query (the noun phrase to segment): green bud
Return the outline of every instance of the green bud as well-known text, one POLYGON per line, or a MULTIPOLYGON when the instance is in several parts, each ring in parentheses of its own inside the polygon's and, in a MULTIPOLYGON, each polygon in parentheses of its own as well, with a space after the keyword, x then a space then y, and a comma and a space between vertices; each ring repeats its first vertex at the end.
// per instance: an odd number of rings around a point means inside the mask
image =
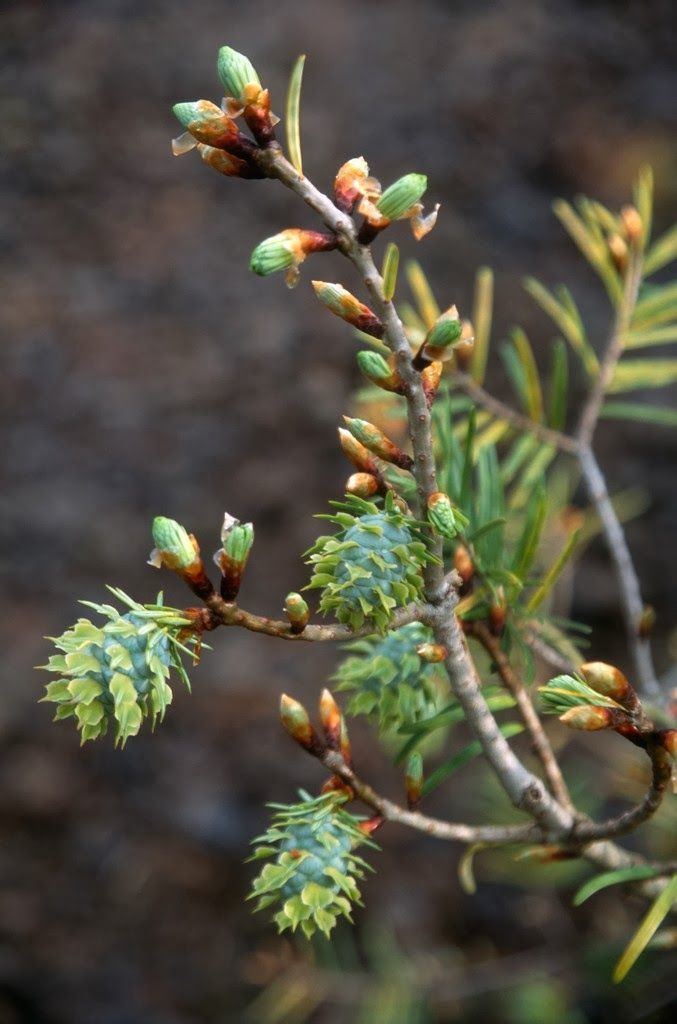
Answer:
POLYGON ((231 561, 243 566, 246 562, 249 556, 254 540, 254 528, 252 523, 234 525, 227 533, 223 541, 223 550, 231 561))
POLYGON ((423 761, 420 752, 414 752, 408 758, 405 776, 405 786, 407 798, 407 802, 410 809, 414 809, 420 801, 423 782, 423 761))
POLYGON ((384 357, 375 351, 364 350, 357 353, 357 359, 358 367, 367 379, 385 390, 397 393, 401 393, 401 383, 396 372, 392 370, 384 357))
POLYGON ((468 525, 469 520, 459 509, 454 507, 448 496, 442 492, 436 492, 428 497, 428 518, 435 529, 442 537, 453 539, 463 529, 468 525))
POLYGON ((376 205, 380 213, 389 220, 396 220, 406 215, 421 198, 427 189, 427 177, 422 174, 411 173, 402 177, 389 186, 381 196, 376 205))
POLYGON ((250 269, 259 276, 267 276, 280 271, 288 269, 294 265, 297 260, 296 249, 285 231, 262 241, 253 251, 250 260, 250 269))
POLYGON ((379 319, 368 306, 361 302, 346 289, 342 285, 319 281, 313 281, 312 285, 319 300, 333 313, 360 330, 373 336, 380 338, 383 332, 383 325, 379 319))
POLYGON ((301 703, 283 693, 280 699, 280 716, 282 724, 289 735, 306 750, 312 753, 320 752, 323 748, 312 726, 307 712, 301 703))
POLYGON ((309 620, 309 606, 302 596, 296 592, 290 592, 285 599, 284 610, 292 628, 292 632, 297 633, 302 633, 309 620))
POLYGON ((152 533, 157 557, 154 561, 151 555, 152 564, 163 564, 168 568, 176 570, 185 570, 195 563, 198 556, 197 544, 181 524, 167 517, 157 516, 153 522, 152 533))
POLYGON ((245 101, 245 91, 247 86, 254 85, 260 89, 261 85, 259 77, 249 58, 228 46, 222 46, 219 51, 217 65, 218 74, 227 96, 232 96, 241 102, 245 101))
POLYGON ((413 463, 413 459, 396 445, 374 425, 365 420, 343 416, 348 429, 355 438, 370 451, 382 459, 406 470, 411 470, 413 463))
POLYGON ((426 339, 427 346, 434 349, 443 349, 453 344, 460 339, 462 331, 462 325, 455 306, 451 306, 450 310, 445 311, 437 320, 431 329, 426 339))

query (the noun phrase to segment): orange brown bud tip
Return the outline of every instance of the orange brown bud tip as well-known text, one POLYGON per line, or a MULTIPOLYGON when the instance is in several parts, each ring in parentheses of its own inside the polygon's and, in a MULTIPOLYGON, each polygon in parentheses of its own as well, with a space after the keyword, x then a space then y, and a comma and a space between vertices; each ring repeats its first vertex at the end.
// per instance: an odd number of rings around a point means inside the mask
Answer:
POLYGON ((307 751, 316 755, 322 751, 322 746, 310 722, 308 713, 301 703, 283 693, 280 699, 280 716, 283 727, 294 740, 307 751))
POLYGON ((381 489, 378 478, 373 474, 362 472, 352 474, 348 479, 345 488, 347 494, 352 494, 359 497, 365 498, 369 498, 380 492, 381 489))
POLYGON ((403 393, 402 381, 397 373, 386 360, 383 356, 376 352, 368 350, 362 350, 356 356, 359 368, 366 378, 379 387, 387 391, 399 394, 403 393))
POLYGON ((621 671, 613 666, 603 662, 591 662, 581 665, 578 671, 584 680, 591 689, 624 705, 635 707, 639 703, 636 695, 628 680, 621 671))
POLYGON ((313 281, 312 285, 319 300, 333 313, 360 330, 379 339, 383 333, 383 324, 373 311, 349 292, 342 285, 319 281, 313 281))
POLYGON ((352 159, 343 164, 337 173, 334 183, 334 188, 336 204, 343 212, 352 213, 356 203, 367 195, 376 196, 380 193, 380 188, 375 180, 369 177, 369 167, 362 156, 352 159))
POLYGON ((341 716, 340 744, 339 749, 345 763, 348 767, 352 767, 353 762, 352 757, 352 750, 347 727, 345 716, 341 716))
POLYGON ((613 709, 605 707, 582 705, 573 707, 560 716, 559 720, 568 727, 584 731, 594 731, 614 727, 613 709))
POLYGON ((608 239, 607 243, 612 260, 617 270, 621 273, 625 271, 628 261, 628 245, 619 233, 613 233, 608 239))
POLYGON ((641 218, 636 208, 630 204, 622 208, 621 213, 621 219, 628 241, 633 245, 637 245, 642 242, 644 229, 641 218))
POLYGON ((677 759, 677 729, 666 729, 658 732, 657 737, 659 742, 668 752, 672 757, 677 759))
POLYGON ((538 863, 548 863, 571 859, 579 857, 580 853, 576 851, 553 845, 540 845, 542 846, 530 847, 521 852, 516 856, 515 860, 526 860, 538 863))
POLYGON ((338 428, 340 443, 343 451, 346 456, 360 472, 376 476, 380 475, 377 462, 371 453, 347 430, 342 428, 338 428))
POLYGON ((453 563, 454 567, 459 574, 466 588, 474 576, 475 571, 475 567, 468 549, 465 545, 458 544, 453 555, 453 563))
POLYGON ((416 648, 416 652, 425 662, 433 664, 443 662, 446 658, 448 653, 446 647, 439 644, 425 643, 420 645, 416 648))
POLYGON ((429 521, 440 536, 450 539, 456 538, 457 534, 468 526, 469 520, 461 510, 454 506, 448 495, 443 492, 435 492, 427 498, 427 512, 429 521))
POLYGON ((372 817, 359 823, 357 827, 363 833, 368 836, 377 830, 383 824, 385 819, 382 815, 375 815, 372 817))
POLYGON ((637 628, 637 634, 640 639, 646 639, 652 633, 656 620, 656 612, 652 605, 646 605, 643 610, 640 617, 637 628))
POLYGON ((294 634, 299 634, 303 632, 309 620, 309 606, 302 596, 296 592, 290 592, 285 599, 284 608, 285 613, 290 623, 291 629, 294 634))
POLYGON ((209 145, 198 144, 197 149, 200 156, 204 163, 210 166, 218 172, 226 176, 233 176, 247 179, 264 177, 263 173, 250 162, 222 149, 215 148, 209 145))
POLYGON ((412 810, 416 808, 420 802, 423 783, 423 761, 420 753, 416 752, 411 754, 408 760, 405 775, 405 787, 408 807, 412 810))
POLYGON ((433 402, 440 384, 443 371, 443 362, 436 360, 428 365, 421 373, 421 381, 428 406, 431 406, 433 402))
POLYGON ((374 425, 365 420, 343 416, 344 422, 352 435, 371 452, 387 462, 406 470, 411 470, 413 463, 413 459, 396 445, 374 425))
POLYGON ((333 750, 340 750, 342 714, 330 691, 325 688, 321 693, 319 706, 320 716, 327 745, 333 750))
POLYGON ((343 792, 349 800, 354 798, 354 792, 351 787, 338 776, 333 775, 322 784, 321 793, 323 794, 331 792, 343 792))
POLYGON ((296 228, 291 228, 283 231, 262 241, 253 251, 250 260, 250 269, 259 276, 267 276, 282 270, 288 270, 287 280, 290 285, 298 279, 298 268, 310 253, 330 250, 336 247, 336 236, 327 233, 296 228))

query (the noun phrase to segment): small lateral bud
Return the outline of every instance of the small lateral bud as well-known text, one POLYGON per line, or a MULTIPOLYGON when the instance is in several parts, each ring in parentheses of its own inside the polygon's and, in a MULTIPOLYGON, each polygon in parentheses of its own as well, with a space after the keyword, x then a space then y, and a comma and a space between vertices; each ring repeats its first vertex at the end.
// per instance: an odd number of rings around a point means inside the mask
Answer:
POLYGON ((181 102, 173 105, 173 112, 179 122, 197 141, 218 149, 227 150, 234 146, 239 148, 240 142, 240 134, 235 123, 220 107, 208 100, 199 100, 192 102, 181 102))
POLYGON ((613 262, 616 268, 621 274, 625 272, 628 262, 628 244, 618 233, 614 233, 608 237, 607 245, 613 262))
POLYGON ((321 693, 319 705, 320 717, 326 741, 329 748, 336 751, 340 749, 341 741, 341 730, 342 714, 333 696, 326 687, 321 693))
POLYGON ((359 351, 356 358, 359 368, 366 378, 379 387, 390 392, 401 394, 403 389, 401 381, 396 371, 392 368, 381 354, 370 350, 359 351))
POLYGON ((453 556, 453 563, 454 567, 459 574, 463 583, 462 592, 467 589, 475 573, 475 567, 468 549, 464 544, 458 544, 455 549, 453 556))
POLYGON ((380 475, 378 465, 373 455, 346 429, 338 428, 340 443, 343 451, 346 456, 361 473, 366 473, 377 477, 380 475))
POLYGON ((353 765, 352 750, 345 716, 341 716, 340 748, 340 752, 344 761, 347 766, 352 768, 353 765))
POLYGON ((222 46, 219 51, 217 63, 218 76, 224 88, 226 95, 235 98, 243 104, 248 97, 247 86, 257 86, 257 91, 261 89, 261 83, 258 75, 249 58, 228 46, 222 46))
POLYGON ((657 735, 658 742, 664 747, 673 758, 677 759, 677 729, 666 729, 658 732, 657 735))
POLYGON ((257 167, 248 161, 222 149, 203 144, 198 144, 197 149, 203 162, 225 176, 239 177, 245 179, 260 178, 264 175, 257 167))
POLYGON ((421 373, 421 380, 428 407, 432 405, 441 381, 443 370, 443 362, 436 360, 428 365, 421 373))
POLYGON ((420 802, 423 783, 423 761, 420 753, 414 752, 408 758, 405 775, 405 787, 407 803, 410 810, 414 810, 420 802))
POLYGON ((291 592, 285 597, 284 611, 290 623, 291 629, 294 634, 301 634, 304 630, 309 620, 309 606, 302 596, 296 592, 291 592))
POLYGON ((356 203, 366 195, 370 189, 369 167, 363 157, 356 157, 343 164, 337 173, 334 183, 334 189, 336 204, 343 212, 352 213, 356 203))
POLYGON ((640 617, 637 628, 637 634, 640 639, 647 639, 652 633, 656 620, 656 612, 653 606, 649 605, 645 605, 640 617))
POLYGON ((633 688, 623 673, 613 666, 603 662, 590 662, 581 665, 578 671, 588 686, 596 692, 612 699, 632 710, 637 710, 639 706, 639 701, 633 688))
POLYGON ((428 519, 438 533, 448 539, 452 539, 468 525, 469 520, 461 511, 453 505, 448 495, 442 492, 435 492, 429 496, 427 501, 428 519))
POLYGON ((411 173, 402 177, 396 181, 385 190, 376 204, 377 209, 381 215, 391 221, 399 219, 407 215, 421 198, 427 189, 427 177, 422 174, 411 173))
POLYGON ((340 284, 335 284, 319 281, 313 281, 312 285, 319 300, 333 313, 360 330, 376 338, 381 338, 383 331, 383 324, 367 305, 361 302, 340 284))
POLYGON ((455 304, 440 316, 427 335, 423 349, 423 353, 428 360, 440 360, 445 361, 451 358, 454 345, 461 339, 462 327, 455 304))
POLYGON ((199 559, 199 547, 193 535, 188 533, 182 525, 175 521, 166 517, 158 516, 153 521, 152 532, 155 548, 151 555, 150 563, 156 567, 162 566, 180 572, 189 568, 199 559))
POLYGON ((345 488, 347 494, 351 494, 363 498, 369 498, 381 492, 382 488, 377 477, 371 473, 359 472, 353 474, 348 478, 345 488))
POLYGON ((336 247, 336 237, 327 233, 293 228, 283 231, 262 241, 253 251, 250 260, 250 269, 258 275, 265 276, 284 270, 296 272, 298 267, 310 253, 329 250, 336 247))
POLYGON ((226 512, 221 534, 222 546, 214 555, 214 561, 222 572, 221 594, 225 601, 234 601, 239 591, 242 579, 254 540, 254 529, 251 523, 241 524, 226 512))
POLYGON ((507 617, 507 603, 502 588, 498 588, 495 598, 489 609, 489 626, 491 633, 495 636, 499 637, 503 634, 507 617))
POLYGON ((537 863, 548 863, 578 858, 581 854, 577 851, 568 849, 554 845, 540 845, 538 846, 530 847, 522 851, 516 856, 515 860, 525 860, 537 863))
POLYGON ((301 703, 283 693, 280 699, 280 716, 282 724, 289 735, 301 746, 310 753, 316 756, 321 753, 324 749, 311 724, 306 710, 301 703))
POLYGON ((370 451, 382 459, 404 470, 410 470, 413 466, 413 459, 396 445, 374 425, 364 420, 344 416, 344 421, 348 429, 354 437, 370 451))
POLYGON ((641 218, 636 208, 631 205, 626 205, 621 210, 621 221, 630 245, 637 246, 642 242, 644 229, 641 218))
POLYGON ((425 661, 432 664, 443 662, 446 658, 448 653, 446 647, 440 644, 427 643, 419 645, 416 649, 416 653, 425 661))
POLYGON ((586 705, 573 707, 560 716, 559 720, 568 727, 584 731, 595 731, 614 727, 612 708, 586 705))
POLYGON ((374 833, 383 824, 385 819, 382 815, 375 815, 365 821, 361 821, 358 825, 358 829, 368 836, 374 833))

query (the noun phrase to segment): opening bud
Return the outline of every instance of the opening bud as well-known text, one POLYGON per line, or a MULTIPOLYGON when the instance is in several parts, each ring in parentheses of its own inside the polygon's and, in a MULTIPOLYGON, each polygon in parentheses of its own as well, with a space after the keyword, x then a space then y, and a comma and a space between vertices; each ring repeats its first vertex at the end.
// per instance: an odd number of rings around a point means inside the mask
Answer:
POLYGON ((462 329, 462 324, 459 318, 456 306, 453 305, 440 316, 427 335, 424 352, 427 358, 431 360, 439 359, 444 361, 450 358, 452 354, 452 347, 461 339, 462 329))
POLYGON ((341 743, 341 732, 342 714, 333 696, 326 687, 321 693, 319 705, 320 716, 325 737, 329 748, 333 750, 339 750, 341 743))
POLYGON ((455 507, 448 496, 442 492, 435 492, 427 499, 428 517, 429 521, 440 535, 448 539, 452 539, 468 525, 469 521, 462 511, 455 507))
POLYGON ((243 575, 251 550, 254 540, 254 528, 252 523, 242 524, 226 512, 221 533, 222 547, 214 554, 214 560, 221 571, 222 576, 221 587, 221 596, 228 601, 232 601, 236 598, 239 591, 243 575))
POLYGON ((376 204, 379 213, 389 221, 397 220, 408 215, 419 201, 427 189, 427 178, 424 174, 410 173, 397 180, 385 190, 376 204))
POLYGON ((344 416, 344 422, 353 436, 370 451, 382 459, 404 470, 410 470, 413 466, 413 459, 396 445, 374 425, 364 420, 344 416))
POLYGON ((149 563, 158 568, 162 566, 172 570, 180 572, 189 568, 199 561, 199 547, 193 535, 188 533, 182 525, 175 521, 166 517, 158 516, 153 520, 152 533, 155 547, 150 556, 149 563))
POLYGON ((283 693, 280 699, 280 716, 283 727, 294 740, 307 751, 317 756, 323 751, 323 747, 310 722, 308 714, 301 703, 283 693))
POLYGON ((409 809, 414 810, 419 804, 421 797, 423 782, 423 761, 420 753, 414 752, 408 757, 405 775, 405 787, 407 802, 409 809))
POLYGON ((253 90, 247 88, 254 85, 256 94, 261 90, 261 83, 258 75, 249 58, 228 46, 224 46, 219 49, 217 64, 218 75, 227 96, 233 97, 243 104, 249 99, 253 90))
POLYGON ((381 492, 382 488, 377 477, 371 473, 359 472, 351 475, 346 482, 345 489, 347 494, 351 494, 363 498, 369 498, 381 492))
POLYGON ((318 281, 313 281, 312 285, 319 300, 333 313, 360 330, 375 337, 380 338, 383 333, 383 324, 370 308, 361 302, 341 285, 318 281))
MULTIPOLYGON (((234 122, 224 112, 220 107, 208 100, 199 100, 190 102, 181 102, 173 105, 173 112, 179 122, 190 134, 193 138, 200 142, 219 149, 228 149, 232 146, 239 146, 240 134, 234 122)), ((183 146, 179 146, 180 152, 184 151, 183 146)))
POLYGON ((250 261, 250 270, 261 276, 266 276, 283 270, 287 270, 287 284, 294 285, 298 279, 298 268, 309 253, 329 250, 336 247, 336 239, 334 235, 310 230, 292 228, 283 231, 262 241, 253 251, 250 261))
POLYGON ((378 353, 370 350, 359 351, 356 358, 359 368, 366 378, 376 385, 384 390, 398 394, 402 394, 402 383, 396 371, 392 369, 384 357, 378 353))
POLYGON ((420 645, 416 648, 416 652, 425 662, 433 664, 443 662, 446 658, 448 653, 446 647, 439 644, 425 643, 420 645))
POLYGON ((621 671, 613 666, 603 662, 589 662, 580 666, 578 672, 591 689, 634 710, 639 707, 639 702, 634 690, 625 676, 621 671))
POLYGON ((343 451, 346 456, 361 473, 368 474, 379 477, 379 470, 377 462, 369 451, 347 430, 340 428, 338 430, 340 442, 343 451))
POLYGON ((223 149, 219 149, 205 144, 198 144, 197 149, 203 162, 223 175, 244 178, 259 178, 264 175, 251 163, 223 149))
POLYGON ((295 592, 291 592, 285 597, 284 610, 286 615, 290 623, 293 634, 299 634, 303 632, 309 620, 309 608, 307 603, 299 593, 295 592))
POLYGON ((369 176, 369 167, 362 156, 352 159, 343 164, 337 173, 334 183, 334 188, 336 204, 343 212, 352 213, 357 202, 366 196, 377 197, 380 193, 380 187, 377 181, 369 176))

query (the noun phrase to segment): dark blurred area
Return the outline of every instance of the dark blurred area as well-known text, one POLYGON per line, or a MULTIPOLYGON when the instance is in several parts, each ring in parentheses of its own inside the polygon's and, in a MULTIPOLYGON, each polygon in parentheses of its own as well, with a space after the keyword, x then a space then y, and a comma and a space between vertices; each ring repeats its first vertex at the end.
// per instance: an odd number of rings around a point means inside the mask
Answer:
MULTIPOLYGON (((180 132, 170 110, 176 100, 220 96, 214 60, 225 41, 251 56, 282 114, 288 73, 298 52, 308 53, 301 109, 305 171, 323 188, 346 158, 363 153, 382 182, 414 169, 429 173, 429 199, 443 202, 438 227, 418 248, 401 229, 401 249, 423 261, 441 301, 468 307, 476 266, 488 262, 497 272, 496 338, 517 321, 546 347, 553 332, 520 288, 523 275, 536 272, 548 285, 567 280, 587 317, 593 337, 603 337, 607 314, 599 287, 550 213, 553 198, 584 192, 618 208, 641 162, 653 164, 657 181, 656 228, 665 229, 676 216, 677 24, 672 0, 452 2, 426 0, 275 2, 85 0, 5 2, 0 10, 1 249, 3 264, 0 486, 4 639, 0 715, 0 1024, 197 1024, 243 1020, 572 1022, 668 1020, 673 959, 653 958, 628 987, 612 991, 609 968, 643 911, 640 903, 601 897, 577 911, 571 907, 571 884, 585 869, 525 867, 493 856, 478 865, 478 894, 463 895, 456 880, 457 850, 391 827, 353 937, 343 931, 313 964, 244 905, 252 867, 242 863, 249 839, 263 829, 265 800, 293 800, 296 787, 320 785, 319 768, 288 744, 275 715, 280 690, 312 702, 331 672, 337 653, 223 630, 193 674, 193 696, 179 692, 162 729, 138 736, 121 754, 104 741, 80 750, 72 724, 52 726, 50 707, 36 704, 44 680, 31 668, 48 657, 44 635, 60 633, 75 617, 77 598, 104 599, 106 582, 148 601, 162 586, 170 603, 190 603, 178 583, 146 566, 153 515, 177 517, 212 551, 224 509, 256 525, 257 540, 241 599, 253 611, 279 613, 284 594, 307 581, 301 555, 319 529, 311 517, 339 494, 346 472, 334 431, 357 380, 352 339, 311 299, 310 277, 356 284, 337 256, 316 257, 291 293, 280 279, 261 280, 248 273, 249 252, 260 239, 289 225, 315 226, 293 197, 271 183, 227 181, 192 157, 172 158, 168 141, 180 132)), ((648 599, 659 612, 654 651, 660 672, 668 670, 677 583, 674 572, 675 440, 662 428, 601 425, 598 441, 613 492, 640 486, 651 498, 647 512, 627 527, 648 599)), ((574 613, 592 625, 595 655, 627 665, 614 582, 602 543, 593 544, 576 580, 574 613)), ((641 787, 643 764, 609 741, 605 771, 585 744, 571 769, 584 801, 604 782, 641 787)), ((468 769, 469 785, 452 788, 436 806, 439 813, 477 818, 502 804, 481 773, 468 769)), ((366 730, 354 727, 354 742, 365 775, 395 795, 401 782, 366 730)), ((668 847, 667 816, 650 842, 668 847)))

